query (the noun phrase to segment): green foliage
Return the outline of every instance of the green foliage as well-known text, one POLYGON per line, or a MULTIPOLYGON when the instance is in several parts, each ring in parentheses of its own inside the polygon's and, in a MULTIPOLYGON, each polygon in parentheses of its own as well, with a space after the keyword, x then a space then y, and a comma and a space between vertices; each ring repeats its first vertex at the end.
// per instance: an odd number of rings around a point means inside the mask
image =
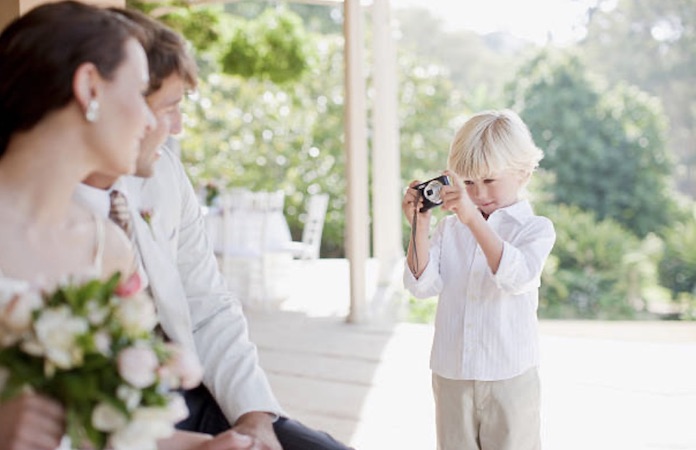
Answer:
POLYGON ((665 122, 658 101, 635 88, 620 84, 607 89, 589 75, 581 59, 569 53, 560 54, 543 51, 525 65, 515 79, 508 87, 508 97, 532 131, 535 141, 546 153, 541 165, 555 175, 555 182, 549 187, 557 203, 576 205, 583 209, 593 211, 599 219, 611 218, 641 236, 660 231, 669 224, 674 207, 668 187, 672 164, 665 147, 665 122))
POLYGON ((437 297, 422 299, 418 299, 411 296, 408 301, 408 315, 406 319, 408 322, 417 323, 432 323, 434 322, 437 306, 437 297))
POLYGON ((673 299, 691 304, 691 308, 696 307, 696 207, 692 216, 687 220, 678 223, 665 235, 665 247, 663 257, 660 262, 659 270, 660 280, 662 284, 670 289, 673 299))
MULTIPOLYGON (((283 8, 287 9, 298 15, 302 20, 307 30, 315 33, 324 34, 332 34, 341 35, 343 26, 343 6, 341 3, 311 4, 305 4, 297 2, 283 2, 283 8)), ((252 19, 257 17, 267 9, 277 7, 279 2, 276 0, 240 0, 233 2, 225 3, 225 11, 230 14, 248 19, 252 19)))
POLYGON ((639 1, 633 0, 618 0, 612 8, 598 8, 590 15, 587 38, 581 43, 581 50, 586 54, 591 68, 613 82, 621 80, 639 86, 643 90, 659 96, 669 117, 669 147, 678 158, 682 169, 674 173, 676 184, 682 192, 689 194, 692 198, 696 196, 696 161, 693 157, 696 152, 696 85, 694 79, 696 65, 696 2, 688 0, 639 1))
MULTIPOLYGON (((680 67, 678 53, 687 56, 692 17, 681 14, 684 31, 677 40, 627 48, 629 35, 641 11, 613 30, 608 27, 593 35, 604 13, 595 13, 584 51, 595 45, 590 65, 574 55, 539 54, 521 67, 520 59, 529 49, 497 37, 447 33, 422 12, 398 15, 403 36, 399 51, 399 108, 402 184, 435 176, 445 167, 449 145, 457 127, 474 111, 511 105, 520 111, 546 155, 533 194, 544 198, 540 203, 555 223, 559 238, 544 273, 540 311, 542 317, 628 318, 642 315, 648 304, 668 297, 657 281, 657 260, 660 279, 679 304, 696 306, 693 293, 692 222, 675 215, 667 188, 672 166, 665 142, 666 126, 657 100, 618 79, 625 78, 672 101, 665 103, 673 126, 682 130, 682 149, 692 149, 690 142, 693 107, 685 106, 680 97, 690 98, 694 83, 688 63, 680 67), (499 95, 502 78, 515 77, 504 98, 499 95), (603 71, 612 86, 592 76, 588 69, 603 71), (661 241, 652 234, 655 230, 665 235, 665 249, 660 260, 661 241), (557 206, 554 201, 578 206, 557 206), (669 65, 670 77, 661 72, 669 65)), ((184 1, 138 2, 139 6, 183 33, 193 43, 201 70, 201 89, 185 105, 186 134, 181 141, 184 162, 195 185, 286 191, 285 211, 295 240, 300 237, 306 200, 311 193, 327 192, 331 199, 324 229, 322 257, 341 257, 344 253, 345 168, 343 117, 343 43, 340 7, 290 4, 277 9, 275 1, 242 1, 219 6, 191 6, 184 1), (223 65, 237 77, 221 73, 223 65), (305 32, 320 30, 324 35, 305 32)), ((412 320, 431 321, 436 300, 412 302, 412 320)), ((667 0, 666 9, 676 12, 678 0, 667 0)), ((637 27, 646 39, 651 25, 637 27)), ((648 8, 657 18, 661 7, 648 8)), ((409 227, 404 220, 404 235, 407 240, 409 227)))
MULTIPOLYGON (((460 93, 454 89, 447 72, 442 66, 422 61, 414 55, 404 52, 399 55, 399 65, 402 69, 400 78, 399 105, 401 168, 402 186, 406 187, 412 181, 416 179, 423 181, 439 175, 446 169, 450 144, 458 127, 464 120, 464 116, 471 113, 460 93)), ((404 220, 402 232, 405 249, 410 235, 410 226, 404 220)), ((439 208, 433 211, 434 220, 444 215, 439 208)))
POLYGON ((628 319, 637 317, 652 300, 651 287, 655 285, 656 261, 659 256, 659 239, 652 237, 641 242, 637 237, 611 219, 597 220, 593 213, 584 211, 575 206, 555 205, 546 205, 536 208, 554 222, 557 235, 556 243, 544 269, 540 294, 540 317, 552 318, 628 319))
MULTIPOLYGON (((246 79, 215 73, 201 77, 198 92, 184 104, 186 134, 181 139, 183 160, 195 184, 199 186, 212 182, 224 187, 244 187, 254 190, 284 190, 286 194, 286 214, 294 238, 299 239, 303 225, 302 219, 308 194, 327 192, 331 197, 322 240, 322 257, 335 257, 344 255, 345 166, 343 110, 344 106, 343 65, 343 41, 341 36, 322 36, 308 34, 306 44, 317 57, 309 59, 308 71, 298 83, 280 85, 258 78, 246 79)), ((437 175, 445 168, 448 149, 459 115, 466 112, 445 73, 436 65, 423 65, 413 56, 401 55, 399 64, 403 69, 400 82, 401 145, 402 153, 404 187, 411 179, 437 175)))
POLYGON ((126 0, 126 8, 139 10, 164 23, 173 29, 179 32, 199 51, 208 51, 219 45, 222 39, 220 28, 220 14, 221 8, 215 7, 196 8, 185 0, 126 0))
POLYGON ((474 111, 505 106, 501 103, 501 91, 505 81, 523 61, 529 49, 527 45, 517 42, 513 42, 498 33, 482 36, 470 31, 462 31, 456 32, 448 31, 442 20, 433 16, 432 12, 425 8, 398 9, 394 13, 400 33, 399 47, 419 60, 421 65, 433 64, 439 66, 441 71, 446 71, 447 77, 466 100, 466 104, 474 111))
POLYGON ((214 74, 201 79, 198 93, 183 106, 186 114, 186 135, 181 140, 183 159, 194 182, 201 186, 211 182, 224 187, 244 187, 254 190, 283 190, 286 194, 286 215, 294 236, 298 240, 303 226, 301 219, 308 195, 321 192, 329 193, 331 199, 324 229, 322 254, 326 256, 342 255, 345 194, 343 143, 343 102, 341 41, 337 38, 328 38, 321 43, 312 42, 319 55, 302 84, 286 87, 258 79, 244 79, 223 74, 214 74))
POLYGON ((221 60, 223 69, 226 73, 242 76, 246 78, 257 77, 268 79, 275 83, 280 84, 298 80, 308 70, 309 62, 307 39, 300 17, 285 8, 272 8, 265 11, 257 18, 253 20, 237 18, 232 23, 234 30, 221 60))

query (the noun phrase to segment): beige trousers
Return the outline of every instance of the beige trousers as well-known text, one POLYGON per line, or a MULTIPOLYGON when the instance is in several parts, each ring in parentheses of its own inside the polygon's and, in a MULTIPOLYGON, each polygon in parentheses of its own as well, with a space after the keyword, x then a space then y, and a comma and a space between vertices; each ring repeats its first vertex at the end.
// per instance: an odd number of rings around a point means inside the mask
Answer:
POLYGON ((541 449, 540 436, 540 383, 537 368, 533 368, 518 376, 507 380, 491 381, 451 380, 433 374, 432 379, 436 414, 437 450, 537 450, 541 449))

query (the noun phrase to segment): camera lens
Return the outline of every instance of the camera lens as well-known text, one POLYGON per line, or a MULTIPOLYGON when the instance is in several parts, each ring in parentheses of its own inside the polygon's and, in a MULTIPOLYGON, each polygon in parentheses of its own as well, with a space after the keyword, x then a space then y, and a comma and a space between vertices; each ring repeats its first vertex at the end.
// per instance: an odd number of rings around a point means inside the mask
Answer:
POLYGON ((436 180, 432 180, 424 189, 424 194, 425 198, 433 203, 438 204, 442 203, 442 201, 439 194, 443 184, 436 180))

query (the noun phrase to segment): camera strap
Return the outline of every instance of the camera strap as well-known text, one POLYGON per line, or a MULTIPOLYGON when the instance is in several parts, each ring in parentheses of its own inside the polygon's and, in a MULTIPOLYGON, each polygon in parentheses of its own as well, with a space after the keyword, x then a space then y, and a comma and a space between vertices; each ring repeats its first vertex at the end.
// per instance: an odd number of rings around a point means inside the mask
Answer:
POLYGON ((418 272, 419 264, 417 251, 416 240, 417 218, 418 210, 417 205, 414 211, 411 226, 411 241, 413 248, 412 248, 414 259, 415 267, 410 268, 415 276, 418 272))

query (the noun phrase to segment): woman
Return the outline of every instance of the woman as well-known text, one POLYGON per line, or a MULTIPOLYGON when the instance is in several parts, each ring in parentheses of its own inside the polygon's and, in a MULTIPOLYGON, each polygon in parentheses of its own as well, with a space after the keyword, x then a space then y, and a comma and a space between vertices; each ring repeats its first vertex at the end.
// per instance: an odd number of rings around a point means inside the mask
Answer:
MULTIPOLYGON (((115 13, 76 2, 67 1, 39 6, 11 24, 0 35, 0 218, 0 278, 28 281, 38 288, 49 288, 69 276, 96 276, 105 279, 118 270, 129 279, 137 270, 130 242, 113 222, 102 220, 71 201, 75 187, 92 172, 111 173, 117 176, 134 172, 141 139, 156 122, 143 97, 148 85, 147 59, 138 37, 143 30, 115 13)), ((0 404, 0 449, 56 449, 64 432, 64 410, 53 401, 36 395, 26 395, 0 404)), ((245 448, 242 436, 234 446, 230 443, 239 436, 228 435, 212 440, 210 436, 178 432, 171 440, 161 443, 161 448, 202 450, 214 443, 219 449, 245 448)))

